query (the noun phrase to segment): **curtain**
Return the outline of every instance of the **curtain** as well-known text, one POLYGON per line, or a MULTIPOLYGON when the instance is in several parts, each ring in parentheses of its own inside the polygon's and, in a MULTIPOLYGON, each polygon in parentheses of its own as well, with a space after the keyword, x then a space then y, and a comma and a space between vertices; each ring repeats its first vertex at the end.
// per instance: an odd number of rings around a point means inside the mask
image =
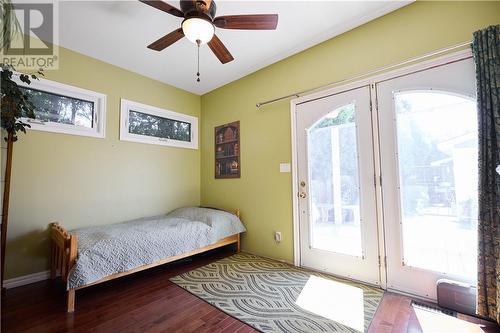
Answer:
POLYGON ((477 310, 478 314, 500 323, 500 239, 499 235, 500 229, 500 175, 497 170, 500 160, 500 25, 497 25, 475 32, 472 46, 476 70, 479 135, 479 207, 478 234, 478 285, 477 310))

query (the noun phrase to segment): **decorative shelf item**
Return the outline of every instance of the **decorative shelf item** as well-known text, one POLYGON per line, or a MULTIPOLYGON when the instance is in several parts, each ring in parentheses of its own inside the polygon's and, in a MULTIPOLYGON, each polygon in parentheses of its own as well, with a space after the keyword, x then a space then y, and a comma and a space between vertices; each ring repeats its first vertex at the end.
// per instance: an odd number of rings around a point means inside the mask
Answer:
POLYGON ((240 178, 241 172, 240 149, 240 125, 239 121, 215 127, 215 179, 234 178, 240 178))

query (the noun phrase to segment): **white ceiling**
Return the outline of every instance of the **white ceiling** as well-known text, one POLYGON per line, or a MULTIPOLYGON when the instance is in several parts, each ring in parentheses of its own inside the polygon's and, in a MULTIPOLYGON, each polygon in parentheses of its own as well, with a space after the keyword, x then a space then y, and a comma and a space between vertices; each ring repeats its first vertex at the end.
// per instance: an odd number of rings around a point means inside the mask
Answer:
MULTIPOLYGON (((64 47, 189 91, 198 94, 203 94, 280 60, 408 4, 408 1, 224 1, 218 0, 217 16, 236 14, 261 13, 279 13, 279 23, 276 31, 252 31, 216 29, 216 33, 236 59, 228 64, 221 64, 205 44, 200 50, 201 82, 196 82, 196 46, 184 38, 160 52, 147 49, 147 45, 180 26, 182 19, 157 10, 138 1, 65 1, 59 3, 59 44, 64 47)), ((179 1, 166 1, 179 8, 179 1)))

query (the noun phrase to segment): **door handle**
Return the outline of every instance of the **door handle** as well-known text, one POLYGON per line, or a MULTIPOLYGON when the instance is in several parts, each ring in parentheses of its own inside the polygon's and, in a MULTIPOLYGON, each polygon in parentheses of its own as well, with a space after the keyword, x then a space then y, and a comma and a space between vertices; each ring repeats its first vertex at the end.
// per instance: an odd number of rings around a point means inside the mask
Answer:
POLYGON ((304 199, 305 197, 306 199, 307 195, 305 192, 302 192, 298 193, 298 195, 299 197, 304 199))

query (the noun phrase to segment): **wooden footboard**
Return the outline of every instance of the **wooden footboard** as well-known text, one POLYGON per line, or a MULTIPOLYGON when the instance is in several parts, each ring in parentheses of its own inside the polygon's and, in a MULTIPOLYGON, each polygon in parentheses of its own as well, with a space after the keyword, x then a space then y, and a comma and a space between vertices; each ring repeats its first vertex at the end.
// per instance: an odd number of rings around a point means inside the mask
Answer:
MULTIPOLYGON (((50 231, 51 247, 51 255, 50 264, 51 278, 53 279, 60 275, 64 283, 67 283, 69 273, 76 261, 77 255, 77 236, 68 232, 58 222, 49 224, 50 231)), ((82 286, 76 289, 69 289, 67 292, 67 312, 74 312, 75 306, 75 290, 87 287, 127 275, 153 267, 161 265, 213 249, 231 244, 236 244, 236 251, 240 253, 240 234, 237 234, 223 239, 213 244, 179 255, 163 259, 154 263, 138 267, 129 271, 117 273, 103 278, 90 284, 82 286)), ((233 213, 240 218, 240 210, 238 209, 233 213)))
MULTIPOLYGON (((57 223, 52 223, 48 226, 50 227, 51 247, 51 257, 50 264, 51 278, 54 279, 59 274, 65 284, 67 283, 68 275, 76 260, 77 254, 77 236, 70 233, 57 223)), ((73 290, 67 290, 67 312, 74 312, 75 291, 73 290)))

